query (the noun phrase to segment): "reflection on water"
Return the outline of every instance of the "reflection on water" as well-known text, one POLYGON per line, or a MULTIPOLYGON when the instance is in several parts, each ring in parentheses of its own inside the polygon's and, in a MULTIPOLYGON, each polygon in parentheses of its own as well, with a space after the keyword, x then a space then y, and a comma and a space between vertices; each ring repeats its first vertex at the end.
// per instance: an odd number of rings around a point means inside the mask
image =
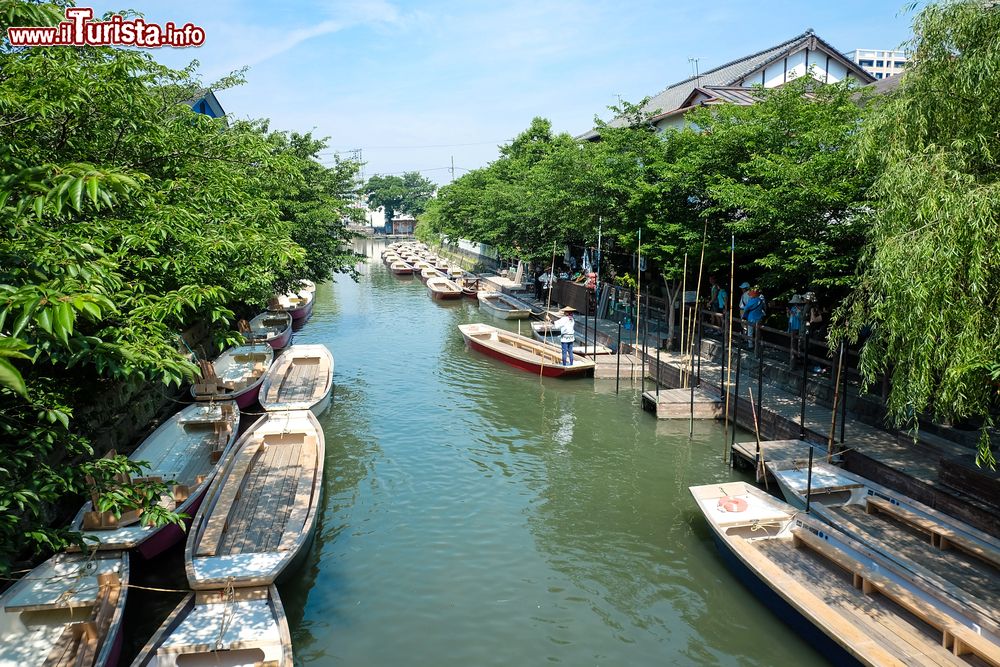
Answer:
POLYGON ((721 462, 724 437, 718 424, 697 423, 690 439, 687 422, 660 423, 637 408, 637 391, 625 383, 616 397, 613 382, 543 380, 466 349, 456 325, 481 319, 475 301, 461 300, 444 307, 428 298, 422 282, 396 279, 377 261, 381 246, 371 243, 358 285, 345 278, 319 287, 313 320, 296 336, 299 343, 325 342, 336 355, 336 400, 321 420, 327 436, 325 503, 317 539, 298 580, 281 589, 291 626, 297 661, 302 664, 386 665, 671 664, 814 664, 821 659, 744 590, 722 564, 686 490, 689 485, 732 479, 734 474, 721 462))

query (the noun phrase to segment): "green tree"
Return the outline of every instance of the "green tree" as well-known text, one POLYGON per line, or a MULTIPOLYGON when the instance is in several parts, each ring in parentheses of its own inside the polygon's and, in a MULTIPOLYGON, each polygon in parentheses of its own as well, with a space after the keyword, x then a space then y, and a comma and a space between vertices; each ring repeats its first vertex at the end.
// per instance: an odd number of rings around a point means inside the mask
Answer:
POLYGON ((390 222, 397 212, 408 214, 417 217, 424 211, 436 188, 435 184, 414 170, 401 175, 372 175, 365 185, 364 191, 371 206, 384 208, 386 223, 390 222))
POLYGON ((996 466, 986 435, 997 409, 1000 374, 1000 161, 997 141, 1000 125, 1000 4, 978 0, 958 0, 929 4, 916 16, 910 51, 914 54, 896 92, 872 103, 860 133, 860 158, 878 174, 872 189, 874 205, 866 221, 871 241, 865 254, 859 285, 843 312, 841 333, 857 341, 862 330, 869 332, 862 354, 862 373, 870 384, 887 371, 891 374, 889 412, 898 425, 914 425, 922 413, 940 420, 981 419, 985 423, 977 462, 996 466))
MULTIPOLYGON (((232 330, 233 312, 254 312, 276 292, 300 277, 322 280, 353 269, 354 255, 344 250, 346 197, 356 185, 357 164, 320 165, 316 158, 324 143, 309 136, 267 131, 267 123, 242 121, 230 123, 194 113, 185 102, 201 87, 193 67, 179 72, 160 66, 145 53, 107 48, 14 48, 0 48, 0 453, 0 571, 14 559, 61 547, 72 536, 49 520, 52 505, 86 491, 86 476, 96 478, 103 507, 117 512, 137 503, 155 521, 178 521, 180 517, 156 511, 157 489, 147 485, 123 491, 112 483, 116 473, 138 469, 122 458, 95 463, 87 425, 75 417, 99 393, 116 384, 158 382, 176 385, 190 380, 197 369, 179 349, 178 333, 197 320, 208 323, 218 344, 239 339, 232 330)), ((43 20, 60 12, 56 5, 5 1, 0 7, 0 26, 43 20)))

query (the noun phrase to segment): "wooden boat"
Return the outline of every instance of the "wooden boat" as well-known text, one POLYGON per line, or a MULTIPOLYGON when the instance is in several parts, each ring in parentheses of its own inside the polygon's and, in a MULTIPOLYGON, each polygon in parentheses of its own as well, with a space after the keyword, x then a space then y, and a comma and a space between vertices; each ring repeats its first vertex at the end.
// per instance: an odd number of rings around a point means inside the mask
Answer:
POLYGON ((533 373, 551 377, 576 377, 593 376, 596 363, 578 355, 574 355, 572 366, 562 366, 561 361, 561 351, 527 337, 483 324, 467 324, 458 326, 469 347, 511 365, 533 373))
POLYGON ((294 345, 286 349, 265 375, 260 391, 259 400, 262 407, 269 412, 285 410, 312 410, 314 414, 319 415, 328 407, 331 395, 334 366, 333 356, 324 345, 294 345))
POLYGON ((294 321, 306 320, 312 312, 314 301, 314 294, 311 292, 304 291, 297 293, 290 293, 274 297, 268 306, 268 310, 276 312, 285 312, 289 313, 294 321))
POLYGON ((292 316, 286 312, 275 312, 265 311, 252 319, 248 324, 249 333, 245 334, 248 339, 254 341, 262 340, 274 349, 279 350, 284 348, 290 343, 292 336, 292 316))
MULTIPOLYGON (((420 271, 419 276, 421 281, 426 284, 430 278, 444 278, 443 274, 432 268, 425 268, 420 271)), ((416 267, 413 272, 416 273, 416 267)))
POLYGON ((315 416, 306 409, 267 414, 243 434, 224 462, 208 490, 189 532, 185 550, 185 566, 189 584, 196 591, 223 587, 268 586, 274 583, 304 549, 313 536, 321 493, 325 452, 324 433, 315 416))
POLYGON ((470 277, 468 274, 462 278, 455 281, 462 288, 464 297, 478 300, 479 286, 479 279, 470 277))
POLYGON ((0 665, 7 667, 101 667, 117 665, 122 643, 121 629, 129 576, 129 555, 122 551, 110 551, 93 554, 57 554, 37 567, 10 587, 0 598, 0 665))
POLYGON ((392 264, 393 262, 402 261, 402 257, 395 253, 391 253, 383 256, 383 263, 388 266, 392 264))
MULTIPOLYGON (((939 511, 867 479, 823 462, 814 462, 810 498, 810 511, 830 524, 885 555, 912 573, 914 577, 933 585, 942 594, 961 601, 982 625, 1000 629, 1000 540, 939 511)), ((804 508, 806 490, 809 483, 806 462, 787 461, 766 463, 790 503, 804 508)))
POLYGON ((709 526, 722 558, 755 596, 834 664, 907 665, 998 664, 1000 648, 996 636, 983 631, 957 606, 947 606, 914 581, 890 559, 864 548, 859 542, 746 483, 730 482, 689 488, 709 526))
POLYGON ((389 267, 393 274, 401 276, 411 276, 414 270, 411 265, 402 260, 396 260, 391 263, 389 267))
MULTIPOLYGON (((553 327, 550 321, 533 321, 531 325, 534 338, 544 343, 561 348, 560 337, 560 332, 553 327)), ((593 340, 585 340, 583 332, 576 332, 576 339, 574 345, 574 353, 591 356, 596 354, 603 355, 611 354, 612 350, 608 347, 593 340)))
POLYGON ((448 267, 448 277, 454 281, 459 283, 465 277, 466 273, 462 268, 454 266, 448 267))
POLYGON ((200 381, 191 387, 191 395, 195 400, 204 401, 235 400, 241 409, 246 409, 257 402, 260 388, 266 371, 272 364, 275 352, 269 345, 246 345, 227 349, 214 360, 199 362, 201 373, 200 381))
POLYGON ((171 613, 132 663, 132 667, 174 667, 192 664, 225 667, 241 667, 247 665, 272 665, 276 667, 293 667, 293 654, 287 619, 276 588, 268 586, 189 593, 171 613))
MULTIPOLYGON (((175 482, 171 497, 164 497, 161 502, 176 511, 192 516, 198 508, 207 485, 216 470, 217 463, 231 448, 239 428, 240 412, 234 401, 225 401, 214 403, 197 403, 187 406, 161 425, 135 449, 129 459, 149 463, 147 476, 175 482)), ((152 558, 182 539, 185 533, 180 526, 173 524, 157 527, 145 525, 138 513, 128 512, 117 518, 109 512, 101 513, 92 510, 95 504, 92 498, 79 511, 70 526, 72 530, 82 532, 86 540, 98 539, 92 548, 102 550, 135 549, 146 559, 152 558)))
POLYGON ((432 299, 439 300, 443 300, 458 299, 462 297, 462 289, 452 281, 442 276, 438 277, 429 277, 426 282, 427 287, 432 299))
POLYGON ((313 281, 306 279, 299 279, 299 291, 316 292, 316 285, 313 281))
POLYGON ((495 292, 479 291, 477 297, 479 302, 480 308, 497 318, 511 320, 526 319, 531 315, 531 310, 524 304, 501 292, 495 292))

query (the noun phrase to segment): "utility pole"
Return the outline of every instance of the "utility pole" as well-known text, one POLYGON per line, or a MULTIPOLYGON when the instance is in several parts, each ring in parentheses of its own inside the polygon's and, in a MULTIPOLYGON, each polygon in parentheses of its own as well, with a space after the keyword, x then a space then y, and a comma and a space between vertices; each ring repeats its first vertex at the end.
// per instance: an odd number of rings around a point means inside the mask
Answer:
POLYGON ((455 170, 454 163, 454 157, 452 154, 451 159, 451 168, 450 166, 451 181, 454 181, 455 170))

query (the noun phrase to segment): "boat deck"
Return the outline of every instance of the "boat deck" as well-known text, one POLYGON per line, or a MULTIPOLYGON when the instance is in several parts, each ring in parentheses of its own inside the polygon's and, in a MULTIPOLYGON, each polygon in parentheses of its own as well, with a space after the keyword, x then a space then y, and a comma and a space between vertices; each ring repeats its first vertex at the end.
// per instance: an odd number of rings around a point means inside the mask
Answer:
POLYGON ((832 608, 845 624, 849 624, 880 648, 908 665, 937 665, 944 666, 978 664, 959 658, 941 646, 939 635, 923 621, 882 595, 869 595, 854 587, 852 574, 831 564, 827 559, 806 548, 791 548, 787 540, 762 540, 755 543, 755 548, 784 572, 792 574, 799 583, 832 608))
POLYGON ((883 513, 868 514, 863 505, 848 505, 824 510, 837 520, 836 525, 841 529, 862 539, 887 554, 905 554, 905 558, 923 570, 957 588, 968 603, 986 611, 996 623, 1000 623, 1000 573, 997 568, 956 548, 940 549, 932 546, 927 536, 912 526, 883 513))
POLYGON ((261 448, 249 447, 240 452, 201 539, 198 550, 198 556, 223 556, 254 553, 267 553, 287 550, 304 526, 316 467, 317 447, 316 438, 298 433, 265 435, 261 448))
POLYGON ((303 489, 307 500, 312 489, 312 480, 316 462, 316 437, 299 434, 266 435, 265 446, 256 455, 237 498, 233 502, 226 528, 220 540, 216 555, 281 551, 286 535, 297 535, 305 521, 305 513, 296 511, 296 499, 303 489))
POLYGON ((310 401, 316 398, 326 383, 326 376, 322 373, 323 367, 319 358, 309 358, 295 359, 285 373, 280 383, 271 386, 265 399, 271 403, 297 403, 310 401))

